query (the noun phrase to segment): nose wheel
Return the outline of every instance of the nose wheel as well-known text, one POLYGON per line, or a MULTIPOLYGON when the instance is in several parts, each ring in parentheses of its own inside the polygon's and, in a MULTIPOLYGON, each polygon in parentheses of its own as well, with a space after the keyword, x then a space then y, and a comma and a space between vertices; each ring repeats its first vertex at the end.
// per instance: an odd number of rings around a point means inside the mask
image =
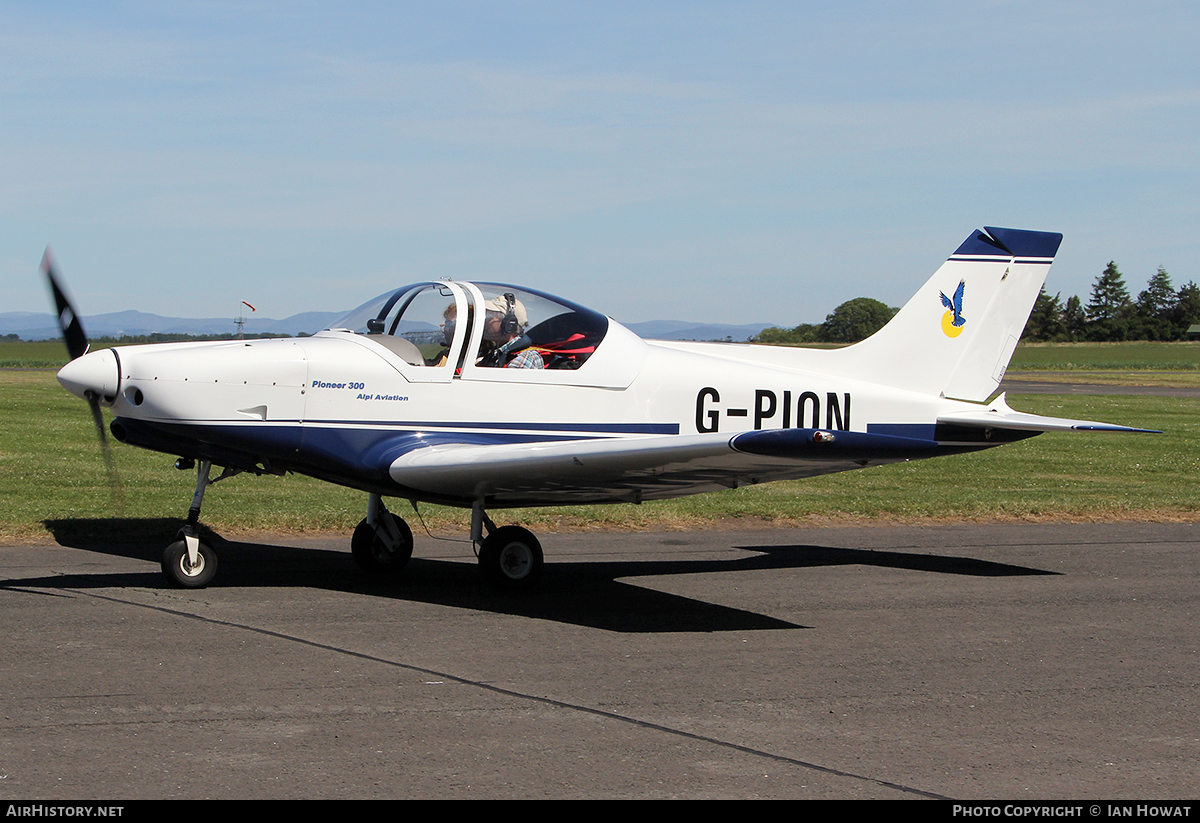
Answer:
POLYGON ((176 463, 176 468, 183 470, 197 467, 196 489, 186 522, 180 532, 179 539, 164 550, 161 561, 161 568, 169 583, 174 587, 192 589, 205 587, 211 583, 217 571, 217 556, 212 547, 200 540, 199 517, 205 492, 208 486, 242 472, 237 469, 225 468, 218 477, 210 478, 211 461, 203 460, 197 465, 192 459, 180 458, 176 463))
POLYGON ((190 556, 186 537, 169 545, 164 551, 161 562, 162 571, 171 584, 179 588, 204 588, 214 579, 217 569, 217 556, 211 547, 197 540, 194 561, 190 556))

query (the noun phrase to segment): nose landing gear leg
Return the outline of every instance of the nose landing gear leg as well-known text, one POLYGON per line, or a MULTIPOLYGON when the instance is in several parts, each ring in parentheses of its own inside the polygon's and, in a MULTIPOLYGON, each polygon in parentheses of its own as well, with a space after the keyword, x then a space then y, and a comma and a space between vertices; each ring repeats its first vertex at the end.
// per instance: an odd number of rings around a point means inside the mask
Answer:
MULTIPOLYGON (((181 588, 203 588, 213 580, 217 569, 217 557, 213 549, 199 539, 199 517, 204 494, 208 485, 216 480, 209 480, 211 461, 200 461, 197 471, 196 489, 186 522, 181 531, 181 539, 171 544, 164 550, 161 565, 164 574, 172 585, 181 588)), ((186 469, 188 461, 181 461, 177 466, 186 469)), ((230 475, 227 469, 218 480, 230 475)))

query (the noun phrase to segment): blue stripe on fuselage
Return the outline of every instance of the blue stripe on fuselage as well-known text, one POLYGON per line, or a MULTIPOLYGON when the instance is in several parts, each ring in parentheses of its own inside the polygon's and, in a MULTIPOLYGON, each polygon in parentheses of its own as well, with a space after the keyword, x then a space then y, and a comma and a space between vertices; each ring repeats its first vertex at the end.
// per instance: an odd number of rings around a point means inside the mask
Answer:
POLYGON ((365 421, 321 420, 305 420, 305 425, 362 426, 430 430, 485 430, 549 432, 576 435, 581 433, 604 434, 679 434, 680 425, 676 423, 667 424, 639 423, 608 423, 604 424, 584 423, 536 423, 514 422, 507 423, 458 421, 447 422, 437 421, 410 421, 376 420, 365 421))
POLYGON ((581 424, 386 422, 309 421, 280 423, 205 421, 185 423, 120 419, 123 442, 173 455, 198 458, 250 470, 261 464, 324 477, 342 477, 352 481, 389 482, 388 468, 395 459, 411 450, 438 445, 495 445, 596 439, 621 434, 678 434, 679 424, 581 424))

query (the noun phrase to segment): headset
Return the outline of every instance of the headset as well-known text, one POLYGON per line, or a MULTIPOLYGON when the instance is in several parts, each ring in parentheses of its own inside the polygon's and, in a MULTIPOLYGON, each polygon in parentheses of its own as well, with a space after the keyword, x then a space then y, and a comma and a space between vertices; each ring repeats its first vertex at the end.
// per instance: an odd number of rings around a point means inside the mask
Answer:
POLYGON ((516 299, 514 293, 508 292, 503 295, 506 302, 506 313, 501 322, 500 331, 505 335, 511 335, 518 334, 520 330, 520 325, 515 312, 516 299))

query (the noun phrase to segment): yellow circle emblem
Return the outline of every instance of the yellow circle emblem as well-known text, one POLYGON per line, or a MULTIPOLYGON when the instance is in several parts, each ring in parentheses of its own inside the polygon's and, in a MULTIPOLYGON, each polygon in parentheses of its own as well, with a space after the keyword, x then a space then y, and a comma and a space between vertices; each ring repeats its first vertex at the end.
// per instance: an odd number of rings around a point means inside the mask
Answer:
POLYGON ((965 325, 953 326, 954 314, 952 311, 946 311, 943 316, 941 325, 944 332, 948 337, 954 338, 960 335, 965 325))

